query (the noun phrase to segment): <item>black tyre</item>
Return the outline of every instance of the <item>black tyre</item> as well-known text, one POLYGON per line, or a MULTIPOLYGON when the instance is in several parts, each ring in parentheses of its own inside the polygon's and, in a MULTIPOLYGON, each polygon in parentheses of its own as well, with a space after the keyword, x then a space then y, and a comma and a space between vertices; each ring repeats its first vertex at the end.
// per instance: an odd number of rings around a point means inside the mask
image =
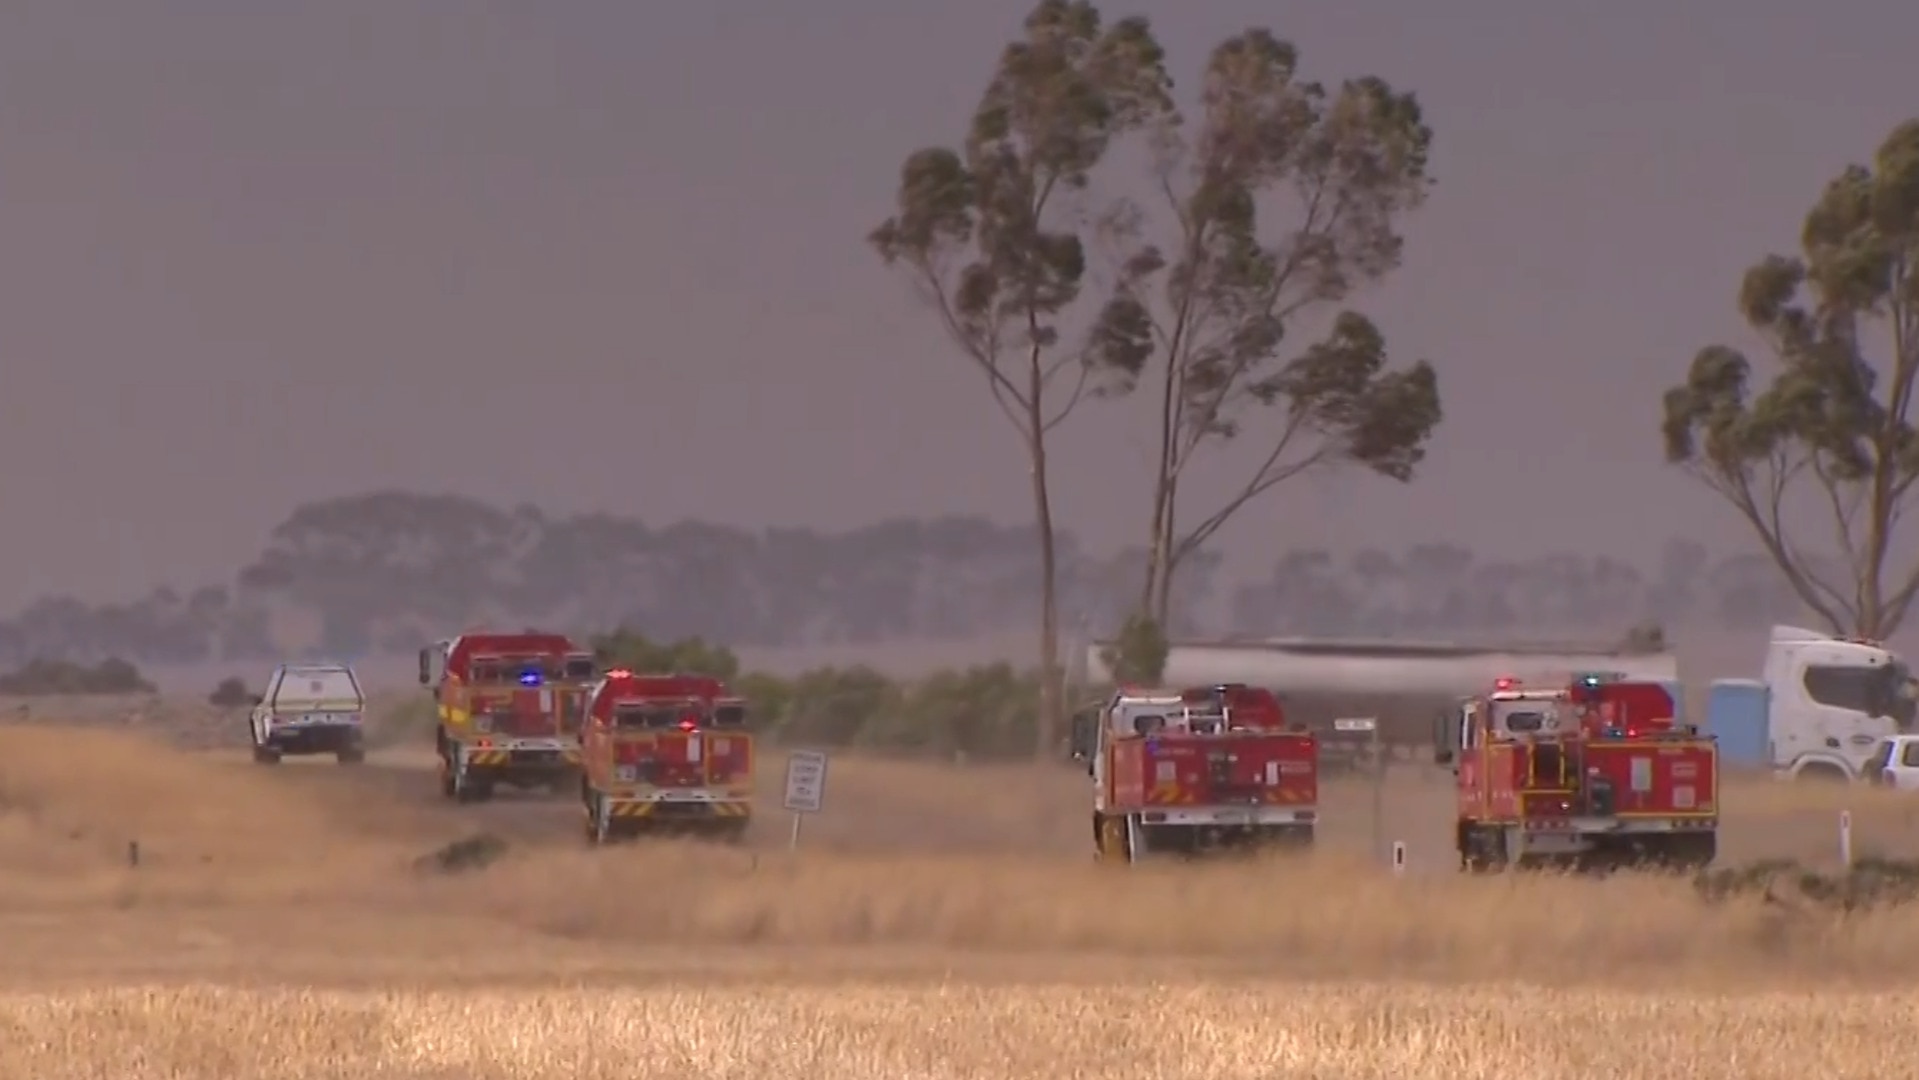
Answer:
POLYGON ((256 745, 253 748, 252 755, 255 763, 265 765, 278 765, 281 761, 281 753, 272 747, 256 745))

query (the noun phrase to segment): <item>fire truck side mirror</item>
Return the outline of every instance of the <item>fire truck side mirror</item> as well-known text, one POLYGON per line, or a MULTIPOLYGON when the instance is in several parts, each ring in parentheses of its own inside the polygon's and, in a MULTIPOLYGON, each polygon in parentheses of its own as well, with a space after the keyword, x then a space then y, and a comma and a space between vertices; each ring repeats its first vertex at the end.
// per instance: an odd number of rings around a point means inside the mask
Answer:
POLYGON ((431 684, 431 663, 430 656, 431 646, 420 649, 418 656, 418 676, 420 684, 424 686, 431 684))
POLYGON ((1074 761, 1090 763, 1096 751, 1097 724, 1098 718, 1097 713, 1082 712, 1074 716, 1072 720, 1071 743, 1071 756, 1074 761))
POLYGON ((1453 762, 1455 755, 1455 741, 1458 729, 1456 720, 1450 713, 1442 712, 1435 717, 1433 733, 1434 747, 1434 764, 1439 765, 1448 765, 1453 762))

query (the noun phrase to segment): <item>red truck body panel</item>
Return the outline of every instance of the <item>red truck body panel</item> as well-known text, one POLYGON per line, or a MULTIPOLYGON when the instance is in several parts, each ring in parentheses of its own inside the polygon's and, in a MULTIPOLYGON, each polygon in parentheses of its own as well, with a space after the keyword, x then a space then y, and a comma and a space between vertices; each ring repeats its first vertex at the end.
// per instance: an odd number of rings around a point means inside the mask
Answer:
POLYGON ((1576 685, 1568 691, 1567 700, 1580 712, 1584 727, 1590 732, 1612 729, 1632 735, 1668 732, 1674 730, 1676 706, 1667 688, 1659 683, 1622 681, 1591 686, 1576 685))
POLYGON ((589 781, 596 789, 742 787, 751 784, 755 760, 753 735, 744 729, 744 702, 731 694, 723 680, 706 676, 636 674, 614 670, 594 690, 588 704, 585 757, 589 781))
POLYGON ((1317 805, 1317 741, 1308 733, 1272 731, 1243 731, 1217 734, 1174 734, 1116 739, 1112 745, 1108 779, 1110 804, 1120 811, 1177 806, 1216 805, 1317 805))
POLYGON ((1460 819, 1495 824, 1570 817, 1592 812, 1584 792, 1603 787, 1611 792, 1610 813, 1621 818, 1709 818, 1717 815, 1718 756, 1716 742, 1709 737, 1689 736, 1675 730, 1671 694, 1657 683, 1615 682, 1595 686, 1575 685, 1561 699, 1579 721, 1555 736, 1492 737, 1481 747, 1461 753, 1457 770, 1460 819))

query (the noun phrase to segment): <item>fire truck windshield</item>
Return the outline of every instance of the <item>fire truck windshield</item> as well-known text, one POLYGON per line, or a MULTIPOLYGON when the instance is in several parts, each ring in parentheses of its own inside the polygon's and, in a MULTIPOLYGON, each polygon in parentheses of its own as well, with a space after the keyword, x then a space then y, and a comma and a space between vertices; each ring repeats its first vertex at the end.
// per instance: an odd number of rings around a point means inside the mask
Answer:
POLYGON ((548 662, 539 657, 502 656, 476 658, 472 664, 473 681, 477 683, 521 683, 524 672, 531 671, 545 674, 548 662))
POLYGON ((705 712, 697 702, 683 702, 643 702, 621 703, 614 707, 612 716, 615 727, 622 729, 660 730, 676 727, 686 718, 698 722, 705 712))
POLYGON ((1549 704, 1542 701, 1494 701, 1492 716, 1494 729, 1516 734, 1526 734, 1554 730, 1557 726, 1556 710, 1549 704))

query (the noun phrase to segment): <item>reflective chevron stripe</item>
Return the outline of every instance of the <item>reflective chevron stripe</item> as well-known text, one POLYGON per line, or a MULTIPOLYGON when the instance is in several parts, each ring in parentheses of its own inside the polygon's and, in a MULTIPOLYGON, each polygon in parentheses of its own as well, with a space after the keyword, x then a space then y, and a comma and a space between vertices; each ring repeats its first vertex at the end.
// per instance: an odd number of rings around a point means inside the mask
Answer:
POLYGON ((636 818, 657 816, 661 817, 692 818, 696 817, 742 819, 751 817, 751 804, 743 801, 731 802, 664 802, 641 800, 610 801, 606 804, 608 815, 614 818, 636 818))

